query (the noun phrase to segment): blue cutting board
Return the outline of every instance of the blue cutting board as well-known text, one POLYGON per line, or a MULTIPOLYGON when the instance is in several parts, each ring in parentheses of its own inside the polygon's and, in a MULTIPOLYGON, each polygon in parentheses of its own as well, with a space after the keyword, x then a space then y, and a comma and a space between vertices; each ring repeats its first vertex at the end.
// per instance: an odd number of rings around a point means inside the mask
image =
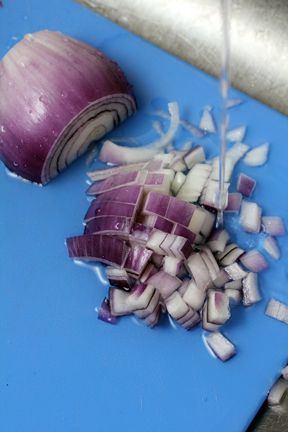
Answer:
MULTIPOLYGON (((287 265, 287 238, 279 239, 285 257, 260 276, 264 300, 252 309, 236 309, 231 322, 225 327, 225 333, 237 346, 239 354, 225 365, 209 355, 203 345, 201 328, 189 332, 174 330, 165 319, 154 331, 137 325, 126 317, 115 326, 107 325, 98 320, 94 310, 105 294, 107 287, 101 284, 92 272, 74 265, 68 258, 64 242, 65 237, 80 233, 87 204, 85 196, 87 167, 83 157, 57 179, 43 188, 8 177, 4 167, 0 165, 1 209, 0 242, 1 246, 0 323, 1 352, 0 357, 0 430, 4 432, 84 432, 106 430, 149 432, 203 431, 239 432, 245 430, 265 398, 270 387, 288 358, 288 327, 264 316, 265 303, 272 295, 288 302, 287 265)), ((23 34, 45 28, 62 31, 99 47, 123 67, 134 86, 140 112, 156 99, 177 100, 184 114, 197 122, 201 106, 218 103, 218 85, 217 81, 155 47, 72 1, 5 0, 0 12, 0 53, 1 57, 23 34)), ((287 226, 287 150, 288 122, 283 115, 235 91, 234 96, 244 98, 246 103, 233 110, 232 125, 249 124, 246 142, 253 146, 267 140, 271 143, 270 161, 264 167, 246 171, 259 180, 255 196, 265 213, 285 216, 287 226)), ((133 136, 142 133, 139 114, 116 133, 133 136)))

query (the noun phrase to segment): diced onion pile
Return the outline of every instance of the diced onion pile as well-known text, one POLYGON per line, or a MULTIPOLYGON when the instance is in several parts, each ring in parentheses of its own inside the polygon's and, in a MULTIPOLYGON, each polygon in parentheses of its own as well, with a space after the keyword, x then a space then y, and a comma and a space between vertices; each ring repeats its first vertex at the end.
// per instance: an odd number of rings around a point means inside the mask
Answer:
MULTIPOLYGON (((118 165, 89 173, 92 182, 86 193, 93 198, 84 219, 84 234, 66 239, 70 257, 77 260, 98 261, 107 265, 107 277, 110 283, 109 294, 104 300, 99 311, 99 318, 113 324, 118 316, 134 314, 148 326, 153 327, 158 323, 161 315, 167 314, 187 331, 200 324, 210 334, 204 340, 211 351, 224 362, 236 354, 236 348, 219 330, 231 317, 233 305, 238 304, 248 307, 261 300, 257 273, 267 268, 268 264, 264 255, 257 249, 245 251, 230 240, 229 232, 222 228, 216 229, 217 198, 219 193, 219 157, 207 161, 204 149, 200 144, 187 151, 176 150, 147 157, 153 146, 142 149, 142 159, 139 150, 125 147, 106 141, 100 153, 100 159, 110 162, 118 161, 118 165)), ((227 152, 225 177, 226 211, 238 213, 240 226, 247 232, 259 233, 262 228, 267 233, 265 251, 277 260, 280 254, 274 235, 282 235, 286 231, 281 218, 262 216, 262 209, 254 202, 245 198, 251 196, 256 186, 255 180, 241 173, 237 185, 237 192, 230 192, 230 183, 234 167, 250 148, 246 144, 236 143, 227 152)), ((177 109, 170 103, 171 123, 169 140, 173 139, 176 129, 175 124, 180 122, 177 109)), ((210 111, 206 109, 202 125, 211 134, 214 130, 210 111)), ((164 150, 167 143, 164 132, 158 140, 158 148, 164 150)), ((242 129, 235 134, 245 134, 242 129)))

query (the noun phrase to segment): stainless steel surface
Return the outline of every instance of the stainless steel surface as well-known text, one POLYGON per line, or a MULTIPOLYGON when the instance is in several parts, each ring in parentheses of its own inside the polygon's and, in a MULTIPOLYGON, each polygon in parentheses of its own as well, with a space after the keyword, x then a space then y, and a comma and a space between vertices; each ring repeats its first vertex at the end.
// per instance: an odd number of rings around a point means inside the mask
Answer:
MULTIPOLYGON (((220 0, 81 0, 99 12, 125 27, 209 73, 219 76, 219 58, 221 37, 220 6, 220 0)), ((243 91, 288 115, 288 0, 233 0, 233 4, 231 28, 231 39, 232 61, 231 73, 233 85, 243 91)))
MULTIPOLYGON (((220 0, 81 0, 100 14, 104 15, 133 32, 140 35, 208 73, 219 76, 220 58, 221 27, 219 10, 220 0)), ((232 52, 231 65, 232 82, 234 86, 288 115, 288 0, 233 0, 231 31, 231 47, 232 52)), ((269 408, 265 403, 249 428, 249 432, 288 432, 288 397, 284 402, 280 407, 269 408)))

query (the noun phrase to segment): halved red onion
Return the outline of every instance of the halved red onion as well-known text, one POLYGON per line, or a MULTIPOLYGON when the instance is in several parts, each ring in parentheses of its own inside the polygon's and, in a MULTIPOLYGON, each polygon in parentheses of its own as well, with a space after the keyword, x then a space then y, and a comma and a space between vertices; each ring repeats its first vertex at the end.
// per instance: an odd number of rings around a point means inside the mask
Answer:
POLYGON ((111 285, 116 287, 125 291, 130 291, 133 285, 133 283, 131 279, 127 273, 125 269, 121 269, 113 267, 107 267, 106 270, 106 275, 111 285))
POLYGON ((263 249, 273 258, 277 260, 280 259, 281 253, 277 242, 276 239, 271 236, 267 236, 263 241, 263 249))
POLYGON ((177 172, 175 176, 171 186, 171 190, 174 195, 178 195, 177 194, 184 183, 185 183, 186 179, 186 175, 182 172, 177 172))
POLYGON ((223 325, 231 316, 229 305, 229 300, 225 293, 220 291, 214 290, 210 290, 208 294, 207 303, 207 320, 211 323, 219 325, 223 325))
POLYGON ((288 324, 288 305, 285 304, 273 298, 271 299, 270 299, 267 305, 265 313, 266 315, 277 320, 286 323, 284 324, 288 324))
POLYGON ((103 235, 84 235, 80 236, 72 237, 66 240, 69 256, 74 259, 78 259, 88 261, 97 261, 118 267, 123 267, 130 250, 125 241, 117 238, 103 235))
POLYGON ((256 180, 255 180, 251 177, 250 177, 243 173, 240 173, 238 177, 237 184, 237 191, 243 195, 247 197, 250 197, 252 194, 256 186, 256 180))
POLYGON ((286 231, 283 219, 281 217, 277 216, 262 216, 262 221, 264 229, 265 232, 273 236, 281 236, 286 234, 286 231))
POLYGON ((271 406, 280 405, 286 394, 288 389, 288 382, 282 378, 280 378, 272 387, 269 393, 268 398, 268 405, 271 406))
POLYGON ((260 301, 261 300, 261 296, 258 287, 258 277, 256 273, 254 273, 250 272, 243 280, 242 282, 243 286, 243 305, 245 306, 249 306, 254 304, 260 301))
POLYGON ((256 203, 243 200, 242 202, 240 214, 240 219, 239 221, 241 226, 244 230, 248 232, 257 233, 260 231, 261 225, 261 219, 262 209, 256 203))
POLYGON ((187 168, 188 168, 190 171, 192 167, 198 163, 205 162, 206 156, 205 158, 205 153, 203 147, 199 145, 196 145, 195 147, 190 150, 185 154, 183 158, 187 168))
POLYGON ((60 33, 45 30, 27 36, 13 47, 1 61, 3 73, 0 80, 0 91, 1 95, 0 110, 1 125, 0 134, 0 157, 9 169, 18 175, 34 182, 45 184, 63 170, 78 157, 86 151, 91 141, 99 139, 134 112, 135 105, 130 86, 120 68, 95 48, 60 33))
POLYGON ((228 200, 227 205, 224 211, 227 212, 234 212, 238 213, 241 207, 242 201, 242 196, 240 193, 236 192, 237 193, 228 193, 228 200))
POLYGON ((204 109, 200 120, 199 127, 200 129, 207 133, 216 133, 216 124, 213 117, 212 112, 212 107, 207 107, 205 108, 204 109))
POLYGON ((185 265, 190 273, 193 277, 195 281, 197 286, 204 291, 208 288, 212 281, 209 272, 205 263, 202 258, 200 253, 195 253, 190 256, 185 265))
POLYGON ((216 332, 208 335, 204 337, 206 342, 208 346, 217 357, 223 361, 226 361, 236 354, 236 350, 234 345, 221 333, 220 332, 216 332))
POLYGON ((227 141, 234 142, 242 142, 245 136, 246 132, 246 128, 245 126, 241 126, 239 127, 229 131, 226 133, 226 137, 227 141))
POLYGON ((244 163, 247 165, 252 166, 259 166, 263 165, 267 161, 269 148, 269 143, 265 143, 249 151, 246 155, 244 159, 244 163))
POLYGON ((98 314, 98 319, 99 319, 107 323, 115 324, 117 321, 117 317, 113 315, 112 314, 111 312, 109 299, 105 298, 102 303, 99 309, 98 314))
POLYGON ((176 277, 169 274, 162 270, 161 270, 153 275, 148 279, 147 283, 155 288, 160 292, 161 296, 165 299, 168 297, 181 286, 182 283, 181 280, 176 277))
POLYGON ((211 250, 213 252, 223 252, 225 249, 227 242, 229 239, 229 233, 224 229, 217 229, 219 230, 214 230, 208 240, 207 245, 211 250))
POLYGON ((191 169, 186 176, 185 182, 182 186, 177 194, 177 198, 185 201, 192 202, 196 202, 200 196, 207 181, 209 177, 211 170, 211 165, 202 163, 196 163, 191 169))
POLYGON ((240 256, 244 254, 244 250, 237 246, 237 245, 233 243, 226 246, 223 252, 217 254, 217 259, 220 265, 224 266, 228 266, 234 263, 240 256))
POLYGON ((268 264, 266 260, 262 254, 258 251, 254 249, 247 252, 239 258, 241 262, 249 271, 254 272, 260 272, 268 268, 268 264))
MULTIPOLYGON (((206 298, 206 293, 203 289, 198 287, 193 279, 189 281, 188 281, 185 287, 185 291, 183 295, 183 299, 190 307, 196 311, 198 311, 202 308, 206 298)), ((179 288, 178 290, 181 295, 179 288)), ((181 286, 182 290, 183 292, 183 286, 182 288, 181 286)))
POLYGON ((234 263, 224 268, 225 272, 229 275, 230 279, 234 280, 238 280, 242 279, 247 276, 247 272, 243 270, 243 268, 236 262, 234 262, 234 263))
POLYGON ((181 258, 177 258, 169 256, 165 256, 163 262, 163 270, 167 273, 171 274, 173 276, 178 276, 176 275, 180 272, 182 265, 183 267, 183 261, 181 258))

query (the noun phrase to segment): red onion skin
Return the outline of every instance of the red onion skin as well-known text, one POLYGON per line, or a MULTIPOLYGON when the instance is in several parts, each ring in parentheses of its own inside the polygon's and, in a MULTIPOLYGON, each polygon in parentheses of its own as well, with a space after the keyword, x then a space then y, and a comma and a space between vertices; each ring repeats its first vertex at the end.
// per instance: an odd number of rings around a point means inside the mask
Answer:
POLYGON ((57 32, 41 31, 32 35, 28 35, 14 46, 5 56, 0 64, 3 73, 0 80, 0 117, 1 121, 0 134, 0 157, 8 168, 20 176, 37 183, 42 183, 42 169, 51 149, 68 124, 72 122, 81 112, 100 99, 104 99, 113 95, 124 94, 133 101, 132 90, 120 68, 97 49, 57 32))

